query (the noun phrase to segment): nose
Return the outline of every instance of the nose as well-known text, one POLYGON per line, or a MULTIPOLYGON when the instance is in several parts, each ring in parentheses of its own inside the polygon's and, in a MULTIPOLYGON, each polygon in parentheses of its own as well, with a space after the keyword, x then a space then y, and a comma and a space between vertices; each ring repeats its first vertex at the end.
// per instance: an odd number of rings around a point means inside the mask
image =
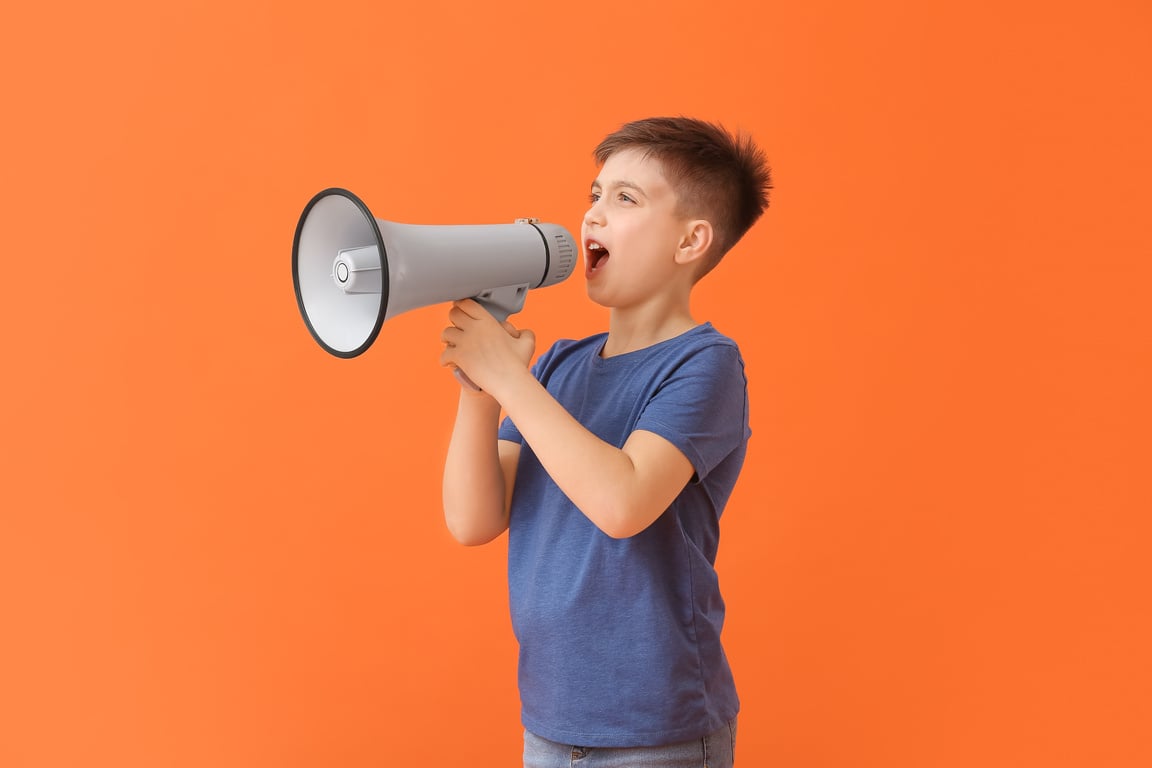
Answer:
POLYGON ((600 199, 590 205, 583 218, 583 222, 586 227, 592 224, 603 225, 603 217, 600 199))

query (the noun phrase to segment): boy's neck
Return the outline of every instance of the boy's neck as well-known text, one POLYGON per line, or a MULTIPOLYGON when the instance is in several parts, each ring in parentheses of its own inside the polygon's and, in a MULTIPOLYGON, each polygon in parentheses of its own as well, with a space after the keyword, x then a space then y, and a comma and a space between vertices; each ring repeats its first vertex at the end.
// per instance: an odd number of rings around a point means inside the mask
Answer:
POLYGON ((677 307, 655 306, 645 306, 625 309, 611 308, 608 336, 601 351, 601 357, 606 358, 639 350, 678 336, 698 325, 689 312, 689 306, 685 304, 677 307))

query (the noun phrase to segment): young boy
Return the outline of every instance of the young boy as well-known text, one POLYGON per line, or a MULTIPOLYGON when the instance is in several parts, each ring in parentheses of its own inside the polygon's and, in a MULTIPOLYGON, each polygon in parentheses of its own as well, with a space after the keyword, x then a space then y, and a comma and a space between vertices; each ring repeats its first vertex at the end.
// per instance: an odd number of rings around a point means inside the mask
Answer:
POLYGON ((520 646, 519 669, 526 768, 581 765, 731 766, 739 704, 720 636, 725 611, 714 568, 722 513, 742 466, 749 434, 746 380, 737 344, 690 314, 690 291, 759 218, 768 202, 769 169, 755 144, 706 122, 685 118, 655 118, 629 123, 605 138, 594 152, 600 167, 582 225, 588 296, 610 310, 608 332, 579 341, 559 340, 529 369, 535 346, 533 333, 496 320, 472 300, 453 304, 441 364, 462 369, 482 391, 462 390, 445 466, 443 494, 446 524, 463 545, 483 544, 509 530, 509 583, 513 629, 520 646))

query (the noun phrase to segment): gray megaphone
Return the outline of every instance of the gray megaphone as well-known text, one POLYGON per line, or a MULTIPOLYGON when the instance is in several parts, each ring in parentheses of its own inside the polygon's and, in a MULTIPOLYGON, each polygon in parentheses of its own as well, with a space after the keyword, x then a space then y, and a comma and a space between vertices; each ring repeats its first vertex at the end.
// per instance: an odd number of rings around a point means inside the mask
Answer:
POLYGON ((306 206, 295 230, 292 259, 293 279, 298 306, 310 333, 323 349, 337 357, 352 358, 365 352, 374 342, 384 321, 414 308, 472 297, 501 321, 522 309, 527 290, 560 283, 573 272, 579 250, 571 234, 563 226, 518 218, 515 223, 476 225, 425 225, 403 224, 374 218, 367 206, 352 192, 335 187, 316 194, 306 206))

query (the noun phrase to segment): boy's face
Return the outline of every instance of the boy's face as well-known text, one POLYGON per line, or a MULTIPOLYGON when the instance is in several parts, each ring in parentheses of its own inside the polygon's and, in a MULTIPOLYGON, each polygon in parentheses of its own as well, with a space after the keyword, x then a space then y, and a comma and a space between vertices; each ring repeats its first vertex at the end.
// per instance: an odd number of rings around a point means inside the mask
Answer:
POLYGON ((686 220, 676 213, 677 201, 676 194, 663 175, 659 161, 646 157, 637 149, 624 149, 610 156, 603 166, 591 189, 591 206, 584 216, 582 228, 588 294, 596 303, 613 308, 628 308, 642 304, 657 297, 671 285, 671 278, 677 267, 674 256, 683 236, 686 220))

